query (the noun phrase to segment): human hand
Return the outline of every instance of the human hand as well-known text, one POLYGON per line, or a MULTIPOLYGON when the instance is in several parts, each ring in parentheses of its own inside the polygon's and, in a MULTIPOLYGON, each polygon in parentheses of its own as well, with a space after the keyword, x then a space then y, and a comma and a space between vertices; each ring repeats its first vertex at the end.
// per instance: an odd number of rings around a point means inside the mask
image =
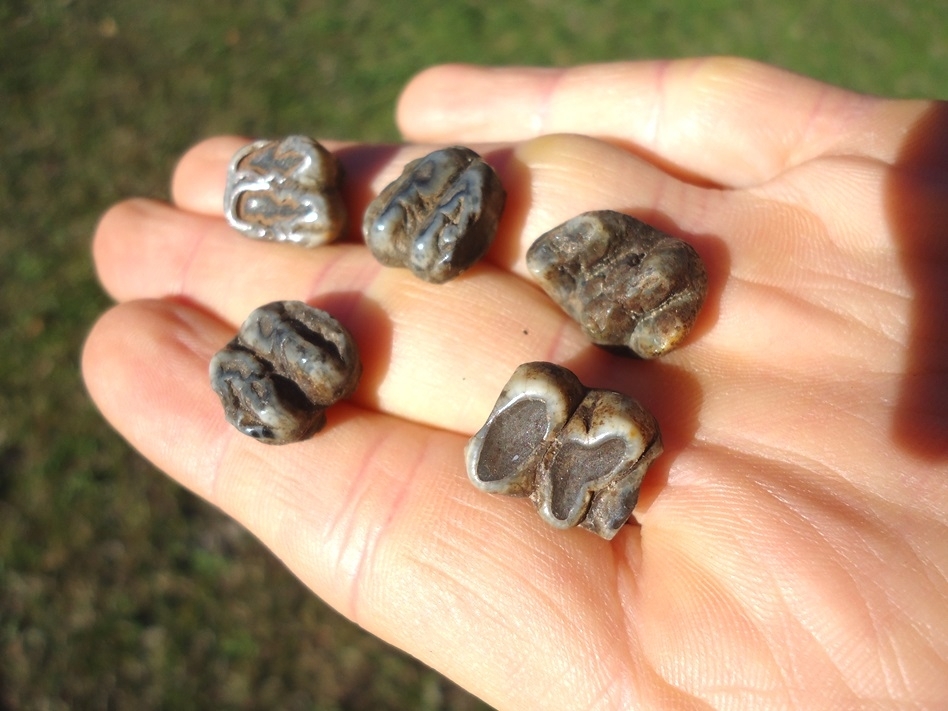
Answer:
MULTIPOLYGON (((948 699, 948 343, 945 328, 948 241, 940 237, 948 220, 948 112, 944 105, 871 99, 746 61, 714 60, 591 66, 569 70, 434 68, 415 79, 401 98, 398 123, 411 142, 469 144, 496 164, 508 191, 508 205, 488 261, 445 286, 425 284, 404 270, 381 268, 357 241, 308 250, 241 239, 223 221, 221 205, 227 161, 244 139, 217 138, 198 145, 182 159, 173 181, 174 205, 136 199, 116 206, 102 219, 94 243, 101 282, 120 303, 99 321, 88 340, 82 364, 90 392, 109 421, 154 464, 246 525, 317 594, 357 623, 418 657, 501 709, 936 707, 948 699), (665 452, 647 474, 635 519, 609 543, 581 530, 559 531, 544 526, 528 501, 483 495, 467 482, 462 451, 516 366, 533 359, 566 364, 588 385, 630 393, 655 413, 663 429, 665 452), (631 361, 590 346, 577 327, 528 280, 523 254, 536 236, 583 211, 604 208, 625 210, 693 243, 709 266, 710 298, 687 345, 655 362, 631 361), (274 299, 302 299, 331 312, 355 334, 366 368, 353 400, 333 406, 326 429, 305 443, 276 448, 246 438, 228 425, 208 381, 207 363, 253 308, 274 299)), ((347 169, 350 213, 356 226, 368 200, 428 147, 334 146, 347 169)))

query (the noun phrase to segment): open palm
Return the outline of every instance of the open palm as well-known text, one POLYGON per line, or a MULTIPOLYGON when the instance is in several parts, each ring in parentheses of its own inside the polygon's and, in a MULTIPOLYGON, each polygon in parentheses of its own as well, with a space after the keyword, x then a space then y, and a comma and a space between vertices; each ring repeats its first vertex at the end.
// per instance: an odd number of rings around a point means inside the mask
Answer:
POLYGON ((95 238, 95 257, 103 284, 120 303, 103 317, 89 337, 83 363, 89 390, 113 425, 159 467, 248 526, 318 595, 364 627, 424 660, 500 709, 936 707, 948 699, 948 338, 945 326, 948 241, 937 236, 948 221, 948 112, 939 104, 862 97, 750 62, 719 60, 605 65, 564 70, 436 68, 417 77, 401 97, 399 123, 410 145, 332 145, 347 170, 347 201, 356 227, 370 198, 431 145, 468 144, 495 164, 508 191, 508 204, 489 260, 442 287, 378 265, 358 239, 312 250, 246 240, 228 228, 220 212, 227 160, 246 140, 220 137, 201 144, 185 155, 174 177, 174 205, 134 199, 107 213, 95 238), (544 526, 528 501, 483 495, 467 482, 462 451, 517 365, 536 359, 569 366, 589 386, 613 388, 641 400, 661 422, 666 450, 647 475, 635 517, 610 543, 581 530, 559 531, 544 526), (538 235, 583 211, 608 208, 628 212, 692 243, 709 265, 710 298, 687 345, 655 362, 619 358, 589 344, 576 326, 529 280, 524 264, 525 251, 538 235), (331 409, 326 429, 304 444, 268 448, 228 426, 207 378, 208 361, 252 309, 274 299, 301 299, 333 313, 359 341, 366 372, 354 398, 331 409))

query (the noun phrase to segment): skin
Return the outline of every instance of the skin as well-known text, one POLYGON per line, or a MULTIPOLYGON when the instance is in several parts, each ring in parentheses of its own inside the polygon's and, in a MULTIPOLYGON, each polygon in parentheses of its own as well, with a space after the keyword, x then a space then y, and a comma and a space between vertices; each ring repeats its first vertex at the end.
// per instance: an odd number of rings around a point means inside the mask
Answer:
POLYGON ((83 366, 90 393, 116 429, 162 470, 246 525, 321 598, 361 625, 431 665, 500 709, 658 709, 943 708, 948 696, 948 343, 944 326, 948 283, 948 110, 944 104, 865 97, 748 61, 721 58, 663 63, 626 63, 553 70, 443 66, 424 71, 405 88, 396 113, 405 146, 331 145, 346 165, 349 215, 356 215, 411 160, 441 145, 468 144, 495 164, 510 195, 499 234, 487 260, 453 282, 438 287, 376 264, 355 234, 345 243, 309 250, 242 239, 222 220, 221 205, 227 160, 248 139, 223 136, 200 143, 183 157, 173 177, 173 204, 130 199, 103 216, 93 246, 101 281, 118 304, 98 321, 86 344, 83 366), (667 449, 647 474, 635 519, 608 543, 582 530, 558 531, 543 525, 528 501, 481 494, 467 482, 462 452, 515 367, 535 359, 570 366, 586 384, 631 393, 658 416, 667 449), (621 358, 588 345, 577 327, 528 280, 523 255, 536 236, 582 211, 620 208, 691 242, 707 262, 710 299, 685 345, 654 363, 621 358), (228 426, 207 378, 207 363, 254 307, 275 299, 301 299, 331 312, 354 333, 366 370, 356 395, 330 410, 328 426, 311 441, 275 449, 253 441, 228 426))

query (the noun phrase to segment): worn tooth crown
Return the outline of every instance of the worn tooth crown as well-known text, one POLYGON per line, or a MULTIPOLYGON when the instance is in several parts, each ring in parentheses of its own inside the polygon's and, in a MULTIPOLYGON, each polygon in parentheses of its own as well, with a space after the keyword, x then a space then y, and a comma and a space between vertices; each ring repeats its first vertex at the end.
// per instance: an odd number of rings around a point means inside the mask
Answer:
POLYGON ((224 211, 229 224, 246 236, 263 240, 294 243, 306 247, 315 247, 334 241, 345 232, 347 217, 341 191, 342 169, 335 157, 323 146, 309 137, 295 135, 279 140, 261 140, 246 146, 235 154, 229 166, 224 199, 224 211))
POLYGON ((367 246, 379 262, 387 266, 409 268, 416 276, 433 283, 442 283, 454 278, 470 267, 484 255, 493 241, 506 196, 497 173, 475 151, 462 147, 452 147, 439 150, 409 163, 399 178, 385 188, 367 208, 363 222, 363 232, 367 246))
POLYGON ((306 439, 320 429, 325 421, 325 410, 339 400, 350 396, 355 390, 361 374, 361 364, 355 341, 345 328, 326 312, 296 301, 284 301, 264 305, 250 314, 233 340, 213 357, 210 366, 211 383, 221 400, 228 421, 243 433, 268 443, 282 444, 306 439))
POLYGON ((642 358, 654 358, 678 346, 693 326, 707 293, 707 274, 699 255, 690 245, 634 218, 611 210, 584 213, 549 231, 536 240, 526 255, 528 269, 547 294, 578 322, 592 342, 602 345, 627 347, 642 358))
POLYGON ((536 469, 547 445, 554 440, 587 391, 571 372, 554 364, 538 362, 522 365, 514 373, 504 388, 487 423, 469 442, 466 449, 468 472, 473 483, 483 490, 493 493, 526 496, 533 493, 536 469))
POLYGON ((521 365, 509 380, 484 426, 467 444, 466 455, 468 474, 473 484, 486 492, 531 497, 544 521, 558 528, 584 527, 610 540, 631 516, 646 469, 663 450, 657 420, 634 399, 614 391, 586 389, 571 371, 551 363, 535 362, 521 365))

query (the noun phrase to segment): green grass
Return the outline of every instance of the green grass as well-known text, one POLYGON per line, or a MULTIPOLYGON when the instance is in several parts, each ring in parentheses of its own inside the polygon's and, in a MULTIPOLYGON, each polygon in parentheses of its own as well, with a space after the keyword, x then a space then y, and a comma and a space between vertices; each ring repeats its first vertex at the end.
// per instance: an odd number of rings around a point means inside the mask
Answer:
POLYGON ((97 217, 110 203, 134 194, 162 198, 177 154, 203 136, 227 131, 266 136, 292 132, 370 140, 396 139, 391 113, 400 87, 411 74, 434 62, 566 64, 614 59, 728 53, 759 58, 851 88, 885 94, 948 97, 948 43, 942 2, 704 0, 684 3, 617 0, 381 3, 364 0, 285 0, 139 3, 98 0, 5 0, 0 12, 0 330, 0 709, 476 709, 484 706, 436 674, 362 632, 322 605, 236 524, 166 480, 131 450, 103 423, 85 395, 76 370, 82 339, 98 313, 109 305, 94 278, 87 247, 97 217))

